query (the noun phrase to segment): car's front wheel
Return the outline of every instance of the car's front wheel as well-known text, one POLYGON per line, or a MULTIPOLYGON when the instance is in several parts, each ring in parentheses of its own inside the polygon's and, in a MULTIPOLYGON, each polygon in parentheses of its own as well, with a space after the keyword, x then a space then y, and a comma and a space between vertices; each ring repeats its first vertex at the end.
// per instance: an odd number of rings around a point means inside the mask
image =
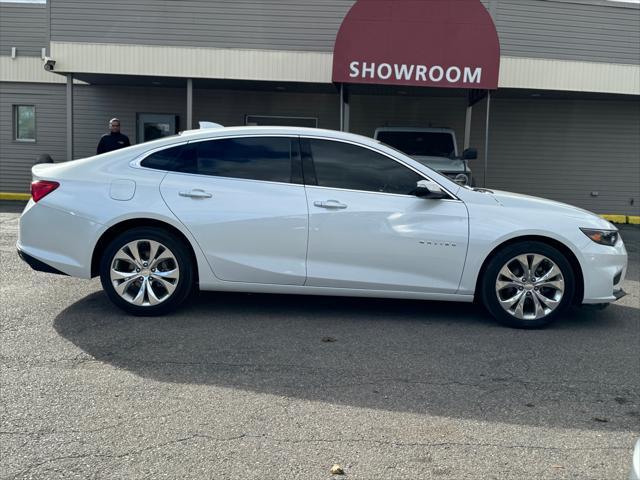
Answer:
POLYGON ((483 276, 481 286, 483 303, 492 315, 503 324, 519 328, 539 328, 547 325, 556 319, 571 305, 575 290, 575 275, 569 262, 562 252, 547 244, 541 242, 529 241, 510 245, 499 251, 489 262, 483 276))
POLYGON ((191 257, 185 245, 165 230, 151 227, 138 227, 122 233, 111 241, 105 250, 100 263, 100 276, 103 287, 111 300, 119 307, 129 313, 143 316, 162 315, 174 309, 187 298, 193 286, 194 276, 191 257))

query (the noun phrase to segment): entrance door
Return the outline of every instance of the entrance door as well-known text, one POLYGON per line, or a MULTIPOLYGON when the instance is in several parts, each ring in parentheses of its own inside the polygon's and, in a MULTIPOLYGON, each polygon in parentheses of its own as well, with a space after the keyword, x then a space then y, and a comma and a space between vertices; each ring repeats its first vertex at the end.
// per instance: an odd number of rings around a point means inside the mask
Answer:
POLYGON ((319 139, 306 139, 303 144, 306 190, 309 207, 309 244, 307 258, 307 286, 445 293, 453 293, 457 291, 465 260, 468 238, 468 217, 466 207, 458 200, 436 200, 419 198, 411 194, 422 175, 389 157, 365 147, 338 141, 319 139), (312 156, 312 163, 307 160, 306 155, 312 156))
POLYGON ((167 114, 139 113, 137 115, 137 142, 140 143, 150 141, 159 138, 173 135, 177 133, 177 115, 167 114))

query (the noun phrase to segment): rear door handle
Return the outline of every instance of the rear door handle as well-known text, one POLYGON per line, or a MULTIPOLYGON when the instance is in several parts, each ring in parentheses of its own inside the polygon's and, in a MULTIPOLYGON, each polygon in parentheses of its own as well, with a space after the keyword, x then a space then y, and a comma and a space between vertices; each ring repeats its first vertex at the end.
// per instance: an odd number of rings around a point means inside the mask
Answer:
POLYGON ((180 196, 198 199, 211 198, 212 194, 201 189, 193 189, 190 191, 183 191, 179 192, 180 196))
POLYGON ((314 206, 322 208, 333 209, 346 209, 347 205, 340 202, 336 200, 328 200, 326 201, 314 201, 314 206))

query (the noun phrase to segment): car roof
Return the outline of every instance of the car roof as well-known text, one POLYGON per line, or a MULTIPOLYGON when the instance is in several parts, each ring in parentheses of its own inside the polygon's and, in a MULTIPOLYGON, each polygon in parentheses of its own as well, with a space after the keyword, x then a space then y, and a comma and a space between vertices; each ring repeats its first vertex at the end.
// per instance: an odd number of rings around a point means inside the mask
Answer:
POLYGON ((263 135, 312 136, 356 141, 362 143, 378 144, 378 142, 372 138, 356 134, 327 129, 312 128, 306 127, 272 126, 238 126, 236 127, 226 127, 197 129, 184 131, 179 134, 180 140, 194 140, 219 137, 224 136, 263 135))
MULTIPOLYGON (((333 130, 303 127, 271 126, 240 126, 236 127, 213 127, 183 131, 178 134, 133 145, 127 148, 115 151, 129 156, 133 154, 138 155, 159 149, 168 148, 189 142, 221 138, 249 136, 301 136, 323 138, 354 143, 380 150, 389 150, 389 147, 372 138, 361 135, 333 130)), ((395 155, 401 152, 396 151, 395 155)))

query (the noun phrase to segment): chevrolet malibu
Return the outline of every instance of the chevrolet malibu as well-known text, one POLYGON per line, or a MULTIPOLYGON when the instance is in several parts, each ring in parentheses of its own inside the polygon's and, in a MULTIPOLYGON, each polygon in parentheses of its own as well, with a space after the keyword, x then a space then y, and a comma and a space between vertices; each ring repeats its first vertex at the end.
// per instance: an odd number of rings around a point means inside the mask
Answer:
POLYGON ((18 253, 33 269, 88 279, 98 276, 107 295, 118 307, 133 315, 161 315, 178 307, 194 289, 224 291, 374 297, 470 302, 477 300, 499 321, 510 326, 528 328, 543 326, 558 318, 571 304, 607 304, 621 297, 628 256, 616 227, 596 215, 568 205, 524 195, 461 186, 394 149, 369 138, 327 130, 278 127, 239 127, 196 130, 85 159, 33 167, 32 197, 21 216, 18 253))

